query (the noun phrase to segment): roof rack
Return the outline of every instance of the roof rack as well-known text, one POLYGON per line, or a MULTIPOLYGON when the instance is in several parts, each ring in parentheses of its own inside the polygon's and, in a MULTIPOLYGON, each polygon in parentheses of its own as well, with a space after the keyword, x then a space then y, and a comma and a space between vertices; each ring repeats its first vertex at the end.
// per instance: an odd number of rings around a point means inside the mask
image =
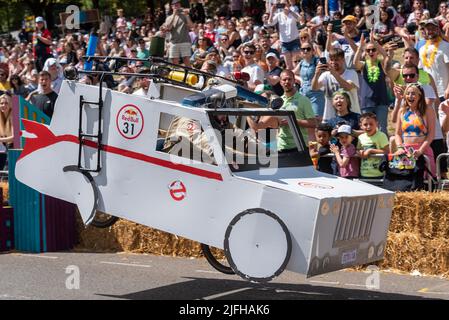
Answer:
POLYGON ((77 79, 78 74, 91 74, 118 75, 142 77, 148 77, 160 82, 172 83, 178 85, 195 89, 200 90, 204 89, 208 84, 209 86, 208 80, 213 78, 225 80, 228 83, 236 85, 240 83, 236 80, 223 77, 182 65, 169 62, 159 57, 150 57, 145 59, 121 57, 99 56, 82 56, 88 62, 95 61, 98 63, 106 63, 111 61, 120 62, 135 62, 150 63, 149 72, 135 73, 120 72, 118 69, 122 66, 118 63, 114 63, 113 70, 108 71, 90 70, 70 70, 64 74, 67 79, 73 80, 77 79), (187 80, 192 75, 205 78, 204 84, 200 88, 190 84, 187 80), (183 73, 183 77, 182 80, 171 79, 169 75, 173 71, 179 71, 183 73))

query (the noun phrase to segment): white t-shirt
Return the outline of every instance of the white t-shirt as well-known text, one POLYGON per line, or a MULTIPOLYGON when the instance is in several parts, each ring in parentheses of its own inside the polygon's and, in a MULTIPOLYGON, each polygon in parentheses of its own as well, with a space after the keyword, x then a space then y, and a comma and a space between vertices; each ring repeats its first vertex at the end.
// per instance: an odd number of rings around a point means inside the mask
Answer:
MULTIPOLYGON (((449 43, 445 41, 441 41, 439 45, 437 53, 434 62, 429 69, 422 63, 425 49, 425 45, 421 47, 419 51, 420 61, 420 65, 426 72, 430 73, 435 81, 439 97, 443 96, 449 81, 449 70, 447 65, 449 62, 449 43)), ((428 48, 427 53, 427 60, 430 60, 431 53, 435 47, 432 43, 428 48)))
MULTIPOLYGON (((409 16, 407 20, 407 23, 415 22, 416 18, 415 17, 415 12, 412 12, 409 16)), ((425 10, 424 8, 423 15, 425 14, 429 14, 429 12, 426 8, 425 10)))
POLYGON ((281 42, 285 43, 290 42, 296 39, 299 39, 299 34, 297 26, 297 22, 293 15, 290 13, 286 16, 283 11, 275 14, 272 20, 272 25, 278 24, 279 28, 279 35, 281 42))
MULTIPOLYGON (((341 87, 333 75, 328 71, 327 71, 320 75, 318 80, 320 89, 325 92, 325 105, 323 119, 325 121, 335 117, 335 110, 332 104, 332 94, 342 88, 341 87)), ((346 69, 342 76, 343 79, 354 84, 356 88, 353 89, 348 92, 351 100, 351 111, 360 114, 361 112, 358 95, 359 81, 357 73, 352 69, 346 69)))
MULTIPOLYGON (((428 99, 432 99, 437 100, 437 98, 439 102, 439 99, 436 97, 435 92, 432 86, 428 84, 421 84, 421 85, 423 89, 425 98, 428 99)), ((440 124, 438 111, 437 113, 435 127, 435 135, 434 140, 443 139, 442 129, 440 124)))
POLYGON ((264 81, 265 74, 263 70, 258 64, 254 63, 252 64, 247 66, 242 69, 241 72, 249 73, 250 79, 248 82, 249 85, 254 85, 257 80, 258 80, 263 83, 264 81))

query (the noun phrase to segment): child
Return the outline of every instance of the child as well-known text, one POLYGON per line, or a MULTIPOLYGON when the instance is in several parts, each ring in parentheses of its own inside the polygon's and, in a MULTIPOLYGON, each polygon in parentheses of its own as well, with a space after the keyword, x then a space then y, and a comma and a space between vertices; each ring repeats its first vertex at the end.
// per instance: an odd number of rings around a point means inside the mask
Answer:
POLYGON ((358 144, 359 155, 362 159, 360 172, 362 177, 369 178, 378 178, 383 177, 383 173, 379 170, 379 166, 382 161, 382 158, 372 157, 372 155, 379 154, 384 154, 388 153, 389 145, 388 137, 378 129, 378 123, 376 115, 370 112, 368 112, 361 115, 360 120, 360 127, 365 133, 361 134, 358 138, 359 139, 358 144))
POLYGON ((329 125, 321 122, 315 130, 316 143, 310 144, 309 152, 313 162, 314 159, 318 160, 316 166, 317 170, 326 173, 333 174, 332 164, 333 160, 331 157, 321 157, 324 155, 331 153, 329 143, 331 135, 332 127, 329 125))
POLYGON ((341 145, 341 149, 335 145, 331 145, 331 151, 335 154, 335 158, 339 166, 339 172, 341 177, 348 178, 357 178, 359 175, 360 166, 359 163, 359 159, 355 157, 357 155, 357 151, 355 147, 352 143, 353 138, 352 133, 352 128, 348 125, 341 125, 338 130, 336 135, 341 145))

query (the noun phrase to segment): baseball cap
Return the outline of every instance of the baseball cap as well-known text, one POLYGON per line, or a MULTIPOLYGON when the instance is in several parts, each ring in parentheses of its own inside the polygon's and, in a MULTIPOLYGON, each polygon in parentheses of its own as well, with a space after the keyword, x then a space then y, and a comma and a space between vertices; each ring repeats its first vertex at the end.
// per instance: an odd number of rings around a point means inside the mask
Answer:
POLYGON ((432 19, 428 19, 423 22, 424 27, 425 26, 431 24, 438 27, 440 26, 439 22, 435 19, 431 18, 432 19))
POLYGON ((266 59, 271 58, 269 57, 273 57, 277 59, 278 61, 279 59, 279 58, 276 53, 272 52, 270 52, 266 55, 266 59))
POLYGON ((45 64, 49 66, 47 67, 49 67, 57 63, 57 60, 54 58, 48 58, 45 64))
POLYGON ((342 133, 350 135, 352 134, 352 129, 350 125, 342 125, 338 128, 337 132, 337 136, 342 133))
POLYGON ((342 23, 347 22, 345 21, 349 21, 352 22, 357 23, 358 21, 356 17, 352 15, 348 15, 346 16, 342 19, 342 23))
POLYGON ((35 20, 36 23, 40 22, 44 22, 44 18, 40 16, 38 16, 35 20))

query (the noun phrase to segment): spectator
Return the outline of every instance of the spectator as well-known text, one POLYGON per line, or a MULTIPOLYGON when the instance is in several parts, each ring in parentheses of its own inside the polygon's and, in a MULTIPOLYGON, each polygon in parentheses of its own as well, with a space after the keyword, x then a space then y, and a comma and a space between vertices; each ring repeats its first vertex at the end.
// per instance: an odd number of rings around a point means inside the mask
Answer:
POLYGON ((241 45, 242 41, 240 34, 236 29, 236 25, 233 21, 229 21, 227 26, 228 26, 227 32, 229 41, 229 48, 232 48, 237 49, 241 45))
POLYGON ((230 4, 231 14, 232 16, 238 18, 238 19, 241 18, 243 10, 243 0, 230 0, 230 4))
POLYGON ((123 9, 119 8, 118 10, 117 8, 117 14, 118 16, 116 20, 116 32, 125 32, 126 30, 127 24, 125 16, 124 18, 124 13, 123 9))
POLYGON ((72 65, 76 65, 79 62, 73 45, 71 42, 66 42, 63 47, 63 51, 61 54, 58 58, 60 64, 64 66, 72 65))
POLYGON ((325 15, 329 17, 333 17, 336 12, 340 12, 343 8, 342 1, 340 0, 326 0, 324 1, 325 11, 325 15))
POLYGON ((319 90, 312 90, 312 80, 315 74, 316 68, 318 64, 318 58, 315 53, 314 48, 311 42, 302 42, 301 45, 301 54, 302 60, 298 64, 294 70, 295 75, 296 79, 300 84, 300 93, 305 96, 310 100, 312 104, 312 108, 314 112, 316 117, 321 121, 324 113, 324 107, 325 101, 323 92, 319 90))
POLYGON ((360 172, 361 177, 366 178, 379 178, 383 176, 383 173, 378 169, 382 160, 383 159, 372 157, 377 154, 386 154, 389 148, 389 144, 387 135, 378 129, 378 123, 376 115, 373 113, 363 113, 360 118, 360 125, 364 133, 358 137, 358 155, 362 158, 360 172))
POLYGON ((374 34, 374 39, 379 42, 384 43, 383 40, 393 35, 394 31, 394 27, 389 17, 388 11, 380 10, 379 15, 379 21, 375 23, 373 32, 374 34))
POLYGON ((4 94, 0 96, 0 156, 0 170, 4 170, 7 160, 7 149, 12 147, 12 143, 14 138, 13 132, 12 115, 12 105, 11 98, 8 94, 4 94))
MULTIPOLYGON (((289 110, 294 111, 300 131, 306 143, 309 141, 309 133, 310 135, 310 140, 314 140, 314 130, 316 126, 315 117, 309 99, 301 95, 296 89, 294 85, 294 75, 292 71, 288 70, 284 70, 281 74, 280 78, 281 78, 280 82, 284 90, 284 94, 283 97, 284 103, 280 110, 289 110)), ((263 117, 256 123, 252 118, 247 117, 248 125, 254 130, 259 130, 269 128, 279 128, 277 144, 279 152, 286 152, 297 151, 297 147, 290 129, 286 128, 280 120, 276 117, 266 116, 268 117, 263 117)))
POLYGON ((249 74, 251 79, 247 82, 248 88, 252 91, 254 91, 257 85, 262 84, 264 80, 264 72, 260 66, 255 62, 255 56, 256 48, 253 44, 249 43, 243 45, 243 50, 242 50, 245 63, 245 67, 241 71, 249 74))
POLYGON ((406 15, 404 6, 400 4, 400 5, 397 6, 397 14, 393 17, 392 22, 394 27, 402 28, 405 26, 407 19, 407 15, 406 15))
POLYGON ((333 154, 334 152, 336 162, 338 163, 339 171, 339 175, 344 178, 348 178, 350 179, 357 178, 359 175, 360 166, 358 157, 356 159, 357 152, 356 147, 352 144, 353 139, 351 126, 347 125, 341 125, 338 129, 336 135, 341 146, 339 147, 333 143, 330 147, 333 154))
POLYGON ((38 89, 38 73, 36 69, 33 69, 30 74, 26 76, 26 82, 25 89, 30 93, 38 89))
POLYGON ((433 152, 430 146, 435 137, 435 113, 433 109, 428 107, 425 101, 424 89, 418 84, 408 84, 405 90, 403 97, 397 96, 398 100, 403 101, 396 126, 395 135, 395 141, 397 148, 396 155, 400 155, 405 153, 410 147, 414 150, 413 154, 417 160, 421 155, 425 155, 429 158, 431 167, 430 170, 435 175, 435 160, 433 152))
POLYGON ((0 94, 2 95, 8 91, 12 89, 11 88, 9 81, 7 81, 8 75, 6 71, 2 68, 0 68, 0 94))
POLYGON ((271 52, 266 55, 266 60, 268 68, 268 71, 266 75, 266 79, 265 82, 270 86, 272 90, 276 95, 281 96, 284 94, 284 90, 280 84, 280 75, 282 71, 282 70, 279 66, 279 57, 273 52, 271 52))
POLYGON ((363 89, 360 94, 361 98, 363 112, 371 112, 375 113, 380 124, 380 127, 383 132, 387 134, 388 118, 388 94, 386 80, 386 73, 379 57, 379 51, 383 49, 374 41, 370 42, 365 45, 365 40, 363 34, 358 49, 354 59, 354 63, 357 71, 361 71, 363 80, 363 89), (361 60, 362 50, 365 50, 365 57, 364 61, 361 60))
POLYGON ((325 106, 324 110, 323 121, 326 122, 336 115, 332 106, 332 97, 334 93, 340 89, 342 89, 348 92, 350 96, 352 110, 357 113, 360 113, 359 99, 358 96, 359 82, 357 73, 353 70, 346 68, 344 53, 342 49, 337 48, 331 50, 329 53, 330 62, 325 64, 318 64, 316 68, 315 74, 312 80, 312 90, 323 90, 325 97, 325 106))
POLYGON ((189 34, 189 29, 193 27, 193 23, 188 15, 188 12, 184 12, 181 8, 180 0, 173 0, 172 3, 173 14, 169 16, 164 24, 164 30, 169 31, 171 36, 170 40, 169 57, 172 62, 177 64, 181 58, 185 66, 190 66, 191 46, 191 42, 189 34))
POLYGON ((12 93, 15 95, 19 95, 23 97, 24 98, 26 98, 29 92, 23 84, 23 83, 19 75, 16 74, 10 77, 10 84, 12 89, 12 93))
POLYGON ((54 107, 56 100, 58 96, 56 92, 52 90, 51 74, 47 71, 41 71, 39 74, 39 84, 42 90, 42 93, 33 95, 31 98, 31 103, 35 105, 38 109, 44 112, 47 116, 52 117, 54 111, 54 107))
MULTIPOLYGON (((290 11, 286 0, 281 0, 281 5, 283 5, 283 9, 273 15, 273 13, 270 16, 268 21, 270 25, 278 25, 279 31, 280 39, 282 43, 282 54, 283 54, 287 69, 292 70, 294 69, 294 64, 293 62, 295 57, 298 53, 300 48, 299 38, 299 34, 298 29, 296 23, 300 22, 300 18, 298 14, 294 12, 290 11)), ((272 11, 274 13, 277 7, 273 4, 272 11)))
POLYGON ((330 140, 332 128, 328 124, 322 123, 317 126, 315 130, 315 134, 316 142, 309 143, 309 152, 312 159, 317 159, 317 165, 316 167, 318 171, 330 174, 334 174, 334 170, 332 165, 333 161, 333 157, 323 157, 331 153, 330 144, 330 140))
POLYGON ((64 79, 63 74, 63 70, 61 66, 55 58, 49 58, 46 62, 43 69, 44 71, 48 71, 51 76, 51 82, 52 80, 51 86, 54 92, 58 94, 60 90, 62 83, 64 79))
POLYGON ((342 28, 343 36, 337 32, 333 32, 335 26, 330 22, 327 27, 327 31, 329 35, 327 41, 326 48, 329 53, 333 47, 341 48, 344 52, 345 61, 348 68, 352 68, 354 55, 358 48, 357 44, 360 40, 361 35, 359 31, 356 27, 357 23, 357 19, 353 15, 349 15, 341 20, 342 24, 342 28), (337 43, 336 46, 332 44, 334 44, 334 38, 337 43))
POLYGON ((336 116, 332 118, 327 122, 331 127, 333 129, 332 134, 334 137, 337 133, 338 127, 344 124, 351 126, 352 130, 353 130, 352 134, 357 137, 364 132, 359 127, 360 118, 360 114, 351 111, 351 105, 350 98, 347 92, 340 90, 335 92, 332 99, 332 104, 335 111, 336 116))
POLYGON ((51 33, 45 28, 45 20, 41 17, 37 17, 35 21, 36 21, 36 29, 33 35, 33 52, 36 63, 36 69, 40 72, 43 68, 45 63, 48 58, 52 57, 51 50, 50 46, 52 45, 51 37, 51 33))
POLYGON ((415 22, 419 22, 419 17, 424 14, 429 14, 429 11, 425 9, 424 8, 424 1, 422 0, 414 0, 413 3, 413 11, 409 16, 407 22, 408 23, 415 22))
POLYGON ((191 19, 193 23, 204 23, 205 21, 205 12, 203 4, 197 0, 193 0, 191 1, 190 2, 190 12, 189 14, 191 19))
POLYGON ((441 37, 438 20, 430 19, 425 22, 424 26, 426 42, 424 46, 419 50, 420 58, 424 70, 430 74, 431 74, 436 84, 438 96, 442 102, 449 97, 449 43, 441 39, 441 37))

